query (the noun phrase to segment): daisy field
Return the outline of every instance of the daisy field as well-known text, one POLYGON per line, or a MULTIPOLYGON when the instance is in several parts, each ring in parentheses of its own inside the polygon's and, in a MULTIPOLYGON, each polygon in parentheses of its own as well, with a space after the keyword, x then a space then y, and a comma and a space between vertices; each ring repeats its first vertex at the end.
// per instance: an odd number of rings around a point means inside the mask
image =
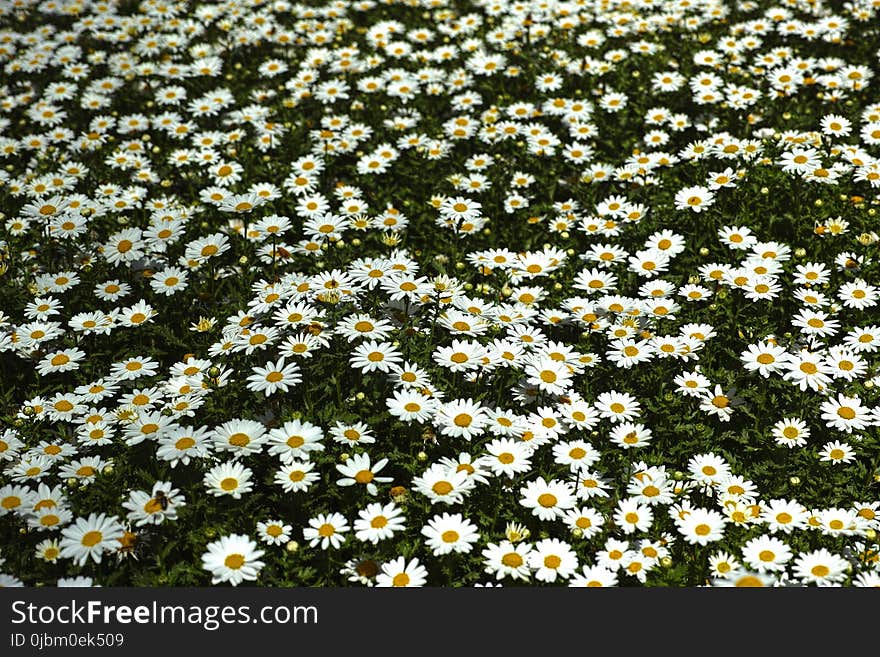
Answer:
POLYGON ((421 586, 872 587, 880 585, 880 282, 880 92, 880 2, 812 0, 400 0, 320 1, 17 0, 0 3, 0 586, 421 586))

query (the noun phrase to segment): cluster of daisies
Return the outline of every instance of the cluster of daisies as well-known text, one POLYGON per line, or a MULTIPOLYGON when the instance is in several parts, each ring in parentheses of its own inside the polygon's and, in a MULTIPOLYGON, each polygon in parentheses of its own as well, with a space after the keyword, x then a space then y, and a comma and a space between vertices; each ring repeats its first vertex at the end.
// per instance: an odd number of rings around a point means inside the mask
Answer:
POLYGON ((438 0, 307 3, 28 0, 0 7, 0 207, 0 364, 7 387, 0 409, 0 585, 101 586, 145 579, 189 584, 468 585, 879 586, 880 580, 878 322, 876 206, 880 203, 880 100, 874 75, 880 54, 856 46, 879 20, 876 1, 694 2, 438 0))

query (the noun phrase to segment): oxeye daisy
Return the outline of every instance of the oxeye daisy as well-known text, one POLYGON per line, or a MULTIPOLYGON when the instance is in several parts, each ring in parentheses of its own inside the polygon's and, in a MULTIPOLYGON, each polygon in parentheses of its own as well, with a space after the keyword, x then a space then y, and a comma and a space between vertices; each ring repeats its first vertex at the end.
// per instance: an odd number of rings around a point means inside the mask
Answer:
POLYGON ((626 450, 638 448, 647 446, 651 441, 653 437, 652 431, 643 424, 635 424, 628 422, 622 422, 612 429, 609 437, 612 442, 626 450))
POLYGON ((289 460, 284 463, 275 474, 274 478, 274 482, 282 487, 286 493, 307 491, 312 484, 320 478, 320 474, 313 471, 315 465, 308 461, 303 461, 289 460))
POLYGON ((589 507, 582 507, 580 508, 574 508, 566 512, 562 518, 568 528, 573 532, 577 532, 577 536, 582 539, 590 539, 602 530, 602 528, 605 524, 605 520, 603 515, 594 509, 589 507))
POLYGON ((376 587, 420 587, 426 585, 428 572, 426 568, 422 566, 417 558, 413 558, 409 562, 403 557, 398 557, 393 560, 382 565, 381 571, 376 577, 376 587))
POLYGON ((203 482, 209 493, 215 497, 230 496, 236 499, 240 499, 242 495, 251 491, 253 487, 251 480, 253 473, 250 469, 235 461, 230 461, 216 465, 204 475, 203 482))
POLYGON ((520 504, 524 507, 532 510, 533 514, 542 520, 553 520, 563 515, 566 510, 572 508, 575 504, 576 499, 568 483, 555 480, 546 481, 542 476, 530 482, 520 488, 520 504))
POLYGON ((438 403, 433 399, 413 390, 395 391, 392 398, 387 399, 386 403, 390 414, 408 423, 415 421, 423 424, 432 418, 438 403))
POLYGON ((327 514, 320 514, 308 521, 308 526, 303 529, 303 535, 311 547, 320 546, 324 551, 330 547, 337 548, 342 545, 350 528, 345 517, 338 513, 331 513, 327 514))
POLYGON ((787 563, 792 557, 792 552, 787 544, 778 538, 765 536, 758 536, 746 542, 742 549, 743 561, 751 568, 761 573, 784 571, 787 563))
POLYGON ((349 458, 342 464, 336 465, 336 469, 344 476, 335 483, 340 486, 348 486, 359 484, 364 486, 369 494, 375 495, 379 492, 376 483, 387 483, 392 481, 392 477, 377 476, 376 474, 383 469, 388 462, 386 458, 381 459, 372 464, 368 454, 358 454, 349 458))
POLYGON ((119 546, 119 540, 123 534, 123 527, 116 518, 103 513, 99 514, 92 513, 86 518, 77 518, 73 524, 62 530, 61 549, 60 558, 73 559, 76 564, 82 566, 91 558, 96 563, 101 562, 104 552, 116 550, 119 546))
POLYGON ((257 523, 257 531, 259 535, 259 539, 263 542, 270 545, 282 545, 288 543, 291 539, 292 526, 283 522, 282 520, 265 520, 257 523))
POLYGON ((206 458, 211 452, 209 431, 207 427, 179 426, 164 433, 157 439, 158 445, 156 457, 169 463, 173 469, 179 464, 188 465, 191 459, 206 458))
POLYGON ((443 513, 433 516, 421 530, 422 535, 426 537, 426 543, 436 557, 454 552, 461 553, 469 553, 473 548, 473 544, 477 542, 480 536, 477 526, 460 514, 443 513))
POLYGON ((388 374, 392 366, 400 364, 403 359, 401 353, 390 343, 380 342, 369 340, 358 345, 352 353, 351 366, 366 373, 378 370, 388 374))
POLYGON ((860 398, 856 397, 849 397, 839 393, 836 398, 829 398, 821 403, 822 419, 826 421, 826 425, 850 434, 855 430, 862 430, 874 423, 872 411, 864 406, 860 398))
POLYGON ((258 559, 265 554, 263 550, 257 549, 257 543, 245 535, 230 534, 208 544, 207 550, 202 556, 202 567, 212 573, 212 584, 227 582, 235 586, 244 581, 252 581, 257 579, 258 575, 265 563, 258 559))
POLYGON ((243 456, 261 452, 268 439, 265 426, 261 423, 253 420, 236 419, 223 423, 214 430, 213 439, 215 450, 232 452, 236 456, 243 456))
POLYGON ((384 505, 377 503, 372 503, 358 513, 358 517, 354 522, 355 537, 361 541, 376 544, 380 541, 392 538, 396 532, 405 529, 405 519, 400 508, 393 501, 384 505))
POLYGON ((855 460, 855 453, 852 447, 848 443, 840 441, 831 441, 824 444, 818 454, 820 461, 829 463, 833 465, 847 464, 855 460))
POLYGON ((184 498, 177 489, 173 488, 171 482, 160 482, 154 484, 150 493, 143 491, 130 491, 128 500, 122 506, 130 511, 126 517, 137 526, 149 524, 160 524, 166 520, 176 520, 178 509, 186 505, 184 498))
POLYGON ((253 374, 247 377, 248 383, 247 388, 257 393, 262 392, 268 397, 277 391, 287 392, 290 387, 301 383, 300 368, 296 363, 285 363, 285 359, 282 357, 275 362, 270 361, 266 363, 265 367, 252 367, 253 374))
POLYGON ((489 543, 482 552, 484 571, 495 576, 499 580, 509 577, 515 580, 529 580, 532 570, 529 564, 534 545, 525 542, 513 543, 508 540, 497 543, 489 543))
POLYGON ((617 422, 634 419, 641 410, 640 405, 636 398, 629 394, 613 391, 605 393, 601 393, 597 398, 594 404, 601 417, 609 419, 613 422, 617 422))
POLYGON ((452 505, 459 504, 475 488, 475 481, 468 477, 467 473, 452 469, 440 464, 434 464, 420 476, 413 478, 413 488, 427 497, 432 504, 441 503, 452 505))
POLYGON ((269 431, 270 448, 269 453, 278 457, 284 463, 289 463, 298 458, 307 458, 311 452, 325 450, 322 442, 324 435, 321 428, 310 423, 295 419, 269 431))
POLYGON ((554 582, 558 579, 567 580, 577 569, 579 565, 577 555, 570 545, 558 539, 550 538, 536 542, 529 555, 529 564, 532 569, 537 580, 545 582, 554 582))
POLYGON ((338 443, 351 446, 357 445, 374 444, 376 440, 369 426, 362 422, 347 423, 338 421, 329 431, 330 436, 338 443))

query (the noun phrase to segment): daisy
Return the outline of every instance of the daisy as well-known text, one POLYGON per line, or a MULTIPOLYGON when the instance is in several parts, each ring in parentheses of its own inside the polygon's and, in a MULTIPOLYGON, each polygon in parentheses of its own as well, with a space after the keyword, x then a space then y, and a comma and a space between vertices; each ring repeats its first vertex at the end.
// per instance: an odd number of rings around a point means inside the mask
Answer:
POLYGON ((269 454, 278 456, 282 463, 288 463, 300 458, 309 458, 309 454, 314 451, 321 451, 325 449, 322 442, 324 435, 321 428, 306 421, 295 419, 284 423, 282 426, 269 430, 268 436, 270 445, 269 454))
POLYGON ((796 384, 803 392, 809 388, 815 391, 822 391, 830 384, 832 371, 820 354, 802 351, 794 355, 790 355, 790 359, 785 365, 786 370, 782 377, 796 384))
POLYGON ((533 514, 542 520, 553 520, 563 515, 566 510, 575 506, 576 498, 569 483, 556 480, 546 481, 542 476, 525 484, 519 491, 521 496, 520 503, 523 507, 531 509, 533 514))
POLYGON ((831 369, 831 376, 836 379, 842 379, 848 381, 852 381, 860 378, 867 372, 867 363, 861 356, 852 351, 847 350, 843 348, 831 348, 825 358, 825 362, 831 369))
POLYGON ((428 572, 425 567, 421 565, 418 559, 414 558, 407 562, 405 557, 400 556, 382 565, 381 571, 376 577, 376 587, 420 587, 426 585, 428 572))
POLYGON ((443 513, 430 518, 420 533, 427 538, 426 543, 432 550, 435 557, 454 552, 459 553, 467 553, 471 551, 474 543, 478 541, 480 536, 477 526, 460 514, 443 513))
POLYGON ((719 238, 725 245, 734 250, 748 250, 759 241, 749 228, 737 226, 725 226, 718 231, 719 238))
POLYGON ((813 583, 819 586, 832 586, 843 581, 846 577, 850 566, 849 562, 838 555, 830 552, 824 547, 810 552, 800 554, 795 560, 793 566, 794 575, 806 584, 813 583))
POLYGON ((525 372, 528 382, 537 386, 544 392, 553 395, 561 395, 567 391, 571 382, 571 371, 568 366, 550 358, 542 358, 528 364, 525 368, 525 372))
POLYGON ((838 290, 838 297, 843 303, 845 307, 861 310, 877 305, 878 299, 878 288, 868 284, 862 279, 857 280, 843 284, 838 290))
POLYGON ((552 450, 555 462, 561 465, 568 467, 571 472, 577 472, 588 469, 599 460, 601 454, 594 448, 592 444, 583 440, 575 440, 554 444, 552 450))
POLYGON ((583 507, 570 509, 564 515, 562 519, 572 532, 576 532, 579 537, 586 540, 591 538, 600 532, 605 524, 605 520, 603 515, 594 509, 589 507, 583 507))
POLYGON ((609 419, 613 422, 618 422, 635 419, 641 411, 640 405, 636 398, 626 393, 622 393, 615 391, 610 391, 599 395, 594 403, 595 408, 603 418, 609 419))
POLYGON ((61 551, 59 541, 53 538, 47 538, 38 543, 35 548, 35 555, 47 563, 56 563, 61 551))
POLYGON ((398 385, 408 388, 421 388, 430 383, 429 377, 426 371, 422 369, 419 365, 406 361, 401 365, 393 367, 389 375, 389 379, 397 386, 398 385))
POLYGON ((372 503, 358 513, 358 517, 354 522, 355 537, 361 541, 376 544, 380 541, 392 538, 396 532, 405 529, 405 518, 402 514, 402 510, 392 501, 384 505, 380 503, 372 503))
POLYGON ((794 500, 775 499, 763 502, 763 508, 759 520, 767 524, 769 530, 773 533, 781 531, 787 534, 806 527, 809 515, 805 507, 794 500))
POLYGON ((469 441, 482 433, 488 421, 486 409, 479 403, 469 398, 449 401, 438 405, 434 418, 434 422, 442 435, 453 437, 461 437, 469 441))
POLYGON ((688 468, 692 478, 699 484, 707 486, 715 486, 726 480, 731 475, 730 467, 722 457, 711 452, 709 453, 697 455, 691 458, 688 463, 688 468))
POLYGON ((33 490, 27 486, 8 484, 0 488, 0 517, 10 513, 18 513, 22 514, 31 507, 33 496, 33 490))
POLYGON ((308 490, 314 482, 320 479, 320 474, 313 471, 315 465, 308 461, 301 461, 291 460, 285 462, 275 474, 273 481, 284 489, 284 491, 289 493, 304 492, 308 490))
POLYGON ((437 406, 437 401, 414 390, 395 391, 392 398, 387 399, 386 403, 390 414, 408 423, 415 421, 422 424, 432 419, 437 406))
POLYGON ((733 413, 733 408, 742 401, 738 398, 733 396, 732 392, 725 392, 720 385, 716 385, 713 391, 706 391, 701 400, 700 409, 711 415, 717 416, 720 421, 725 422, 729 421, 733 413))
POLYGON ((370 428, 367 424, 361 422, 351 423, 345 423, 337 421, 329 431, 330 436, 338 443, 351 446, 370 444, 375 443, 375 439, 370 428))
POLYGON ((392 481, 392 477, 380 477, 375 475, 387 465, 388 459, 384 457, 371 466, 370 457, 366 454, 357 454, 347 459, 343 464, 337 464, 336 468, 344 477, 336 481, 338 486, 347 486, 358 484, 365 486, 368 493, 375 496, 378 492, 377 483, 387 483, 392 481))
POLYGON ((832 463, 832 465, 847 464, 855 460, 855 454, 853 449, 848 443, 839 441, 832 441, 824 444, 818 454, 820 461, 832 463))
POLYGON ((822 337, 827 337, 835 335, 838 331, 840 325, 839 321, 829 318, 828 313, 816 310, 806 309, 802 309, 792 318, 792 325, 798 327, 804 335, 816 335, 822 337))
POLYGON ((459 503, 475 488, 475 482, 466 473, 451 469, 439 464, 434 464, 420 476, 413 478, 413 488, 427 497, 432 504, 439 503, 454 505, 459 503))
POLYGON ((531 469, 530 459, 535 448, 523 442, 507 438, 499 438, 492 441, 485 446, 487 454, 480 458, 480 463, 496 475, 505 475, 509 478, 513 478, 519 474, 527 472, 531 469))
POLYGON ((345 539, 345 535, 350 529, 347 520, 340 514, 335 512, 327 514, 320 514, 308 521, 308 527, 303 528, 303 535, 305 540, 309 541, 309 546, 314 547, 320 545, 321 549, 326 550, 330 547, 339 548, 345 539))
POLYGON ((145 323, 151 323, 153 318, 159 313, 144 301, 139 301, 133 305, 120 310, 117 318, 121 326, 130 327, 134 327, 139 326, 145 323))
POLYGON ((178 292, 186 289, 188 274, 185 270, 177 267, 169 267, 154 274, 150 279, 150 285, 153 290, 158 293, 167 296, 171 296, 178 292))
POLYGON ((529 557, 529 566, 533 571, 537 580, 544 582, 554 582, 558 579, 567 580, 577 569, 579 565, 577 556, 573 549, 566 542, 553 538, 549 538, 538 541, 530 552, 529 557))
POLYGON ((698 371, 684 372, 674 378, 673 382, 678 386, 675 392, 693 397, 703 397, 705 392, 707 392, 711 384, 710 380, 698 371))
POLYGON ((596 565, 597 566, 584 566, 581 572, 576 572, 569 581, 568 587, 616 587, 618 584, 618 579, 615 572, 604 567, 596 565))
POLYGON ((228 582, 235 587, 243 581, 254 581, 265 564, 258 559, 266 553, 262 550, 257 549, 257 543, 246 535, 230 534, 208 544, 207 550, 202 556, 202 567, 211 572, 212 576, 211 584, 228 582))
POLYGON ((209 493, 216 497, 227 495, 239 500, 242 495, 251 491, 253 487, 251 480, 253 472, 236 461, 227 461, 211 468, 203 477, 203 482, 209 493))
POLYGON ((865 352, 872 352, 880 348, 880 327, 873 325, 863 327, 850 330, 844 338, 844 342, 849 348, 858 353, 865 352))
POLYGON ((389 336, 393 327, 392 323, 386 320, 375 319, 369 315, 365 314, 354 314, 346 317, 337 323, 334 329, 334 332, 344 337, 350 342, 360 338, 365 338, 377 340, 383 340, 389 336))
POLYGON ((185 500, 178 490, 172 487, 170 482, 156 481, 150 493, 143 491, 130 491, 128 500, 121 505, 128 510, 127 519, 139 526, 150 524, 158 525, 166 520, 176 520, 178 509, 185 506, 185 500))
POLYGON ((260 541, 270 545, 282 545, 289 542, 291 539, 292 526, 281 520, 269 520, 256 523, 260 541))
POLYGON ((403 360, 402 354, 391 343, 368 340, 357 346, 352 352, 351 367, 359 369, 364 373, 378 370, 388 374, 392 366, 400 364, 403 360))
POLYGON ((174 468, 180 463, 187 466, 191 459, 206 458, 210 453, 210 435, 207 427, 178 426, 162 434, 157 441, 159 445, 156 454, 157 458, 167 462, 174 468))
POLYGON ((300 368, 296 363, 285 364, 285 360, 283 356, 274 363, 270 361, 263 367, 253 367, 251 375, 247 377, 248 383, 247 388, 257 393, 262 392, 268 397, 277 391, 287 392, 291 386, 301 383, 300 368))
POLYGON ((119 540, 123 534, 123 528, 116 517, 93 513, 87 518, 77 518, 74 524, 63 529, 60 544, 61 550, 60 557, 73 559, 78 566, 84 566, 90 557, 95 563, 101 562, 103 552, 116 550, 120 547, 119 540))
POLYGON ((36 371, 42 376, 52 373, 69 371, 79 369, 80 365, 80 360, 86 356, 85 352, 76 348, 71 348, 53 352, 48 354, 37 364, 36 371))
POLYGON ((727 576, 713 580, 712 586, 717 587, 772 587, 776 585, 777 581, 773 576, 760 572, 755 572, 743 569, 737 569, 727 576))
POLYGON ((495 576, 499 580, 509 577, 515 580, 528 580, 531 574, 530 559, 533 548, 531 544, 523 542, 515 544, 508 540, 497 543, 490 543, 482 550, 483 563, 485 572, 495 576))
POLYGON ((746 542, 742 549, 743 560, 749 567, 761 573, 785 571, 787 562, 793 557, 792 552, 788 545, 776 537, 764 536, 758 536, 746 542))
POLYGON ((261 423, 253 420, 233 419, 215 428, 213 435, 214 450, 231 452, 236 456, 243 456, 261 452, 268 439, 265 426, 261 423))
POLYGON ((822 420, 826 420, 826 425, 850 434, 854 430, 862 430, 874 424, 872 410, 862 405, 861 399, 857 397, 849 397, 839 393, 836 398, 827 398, 820 406, 822 420))
POLYGON ((635 499, 625 499, 618 502, 618 507, 614 514, 613 519, 615 523, 623 532, 628 534, 637 531, 647 532, 653 523, 653 512, 649 506, 639 504, 635 499))
POLYGON ((818 527, 822 533, 828 536, 849 536, 855 534, 859 529, 859 518, 853 509, 849 509, 835 508, 823 509, 819 514, 819 520, 818 527))
POLYGON ((789 356, 785 349, 771 342, 766 342, 762 343, 754 344, 748 346, 747 350, 741 353, 740 358, 747 370, 752 371, 757 371, 762 377, 767 378, 772 374, 776 373, 782 370, 789 359, 789 356))
POLYGON ((674 201, 676 209, 689 209, 696 213, 700 213, 714 203, 714 195, 707 187, 699 186, 693 186, 681 189, 675 195, 674 201))
MULTIPOLYGON (((39 454, 35 455, 28 455, 24 457, 17 463, 11 467, 6 469, 5 472, 12 480, 18 482, 37 481, 51 474, 55 464, 55 460, 46 455, 39 454)), ((71 464, 62 465, 58 475, 65 476, 73 476, 79 466, 73 468, 71 464)), ((90 477, 96 473, 84 470, 81 477, 90 477)), ((100 461, 100 457, 92 457, 100 461)))
POLYGON ((651 430, 641 423, 635 424, 628 422, 622 422, 613 428, 609 436, 611 442, 625 449, 633 449, 643 447, 649 444, 653 437, 651 430))

